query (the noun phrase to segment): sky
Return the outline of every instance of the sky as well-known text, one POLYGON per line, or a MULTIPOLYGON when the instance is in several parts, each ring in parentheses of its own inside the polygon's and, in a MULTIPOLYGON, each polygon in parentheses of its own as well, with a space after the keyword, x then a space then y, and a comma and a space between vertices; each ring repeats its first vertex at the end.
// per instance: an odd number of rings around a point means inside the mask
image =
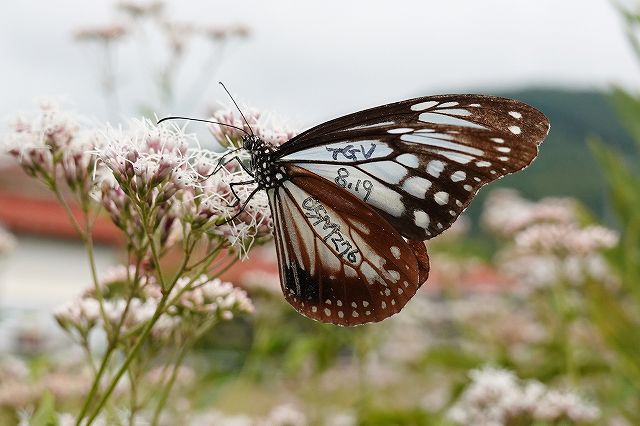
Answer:
MULTIPOLYGON (((211 67, 211 84, 195 87, 202 95, 197 105, 178 104, 163 113, 203 115, 206 105, 229 102, 216 80, 222 80, 243 104, 271 111, 302 128, 348 112, 411 97, 441 93, 494 90, 527 87, 607 88, 614 84, 640 88, 640 70, 624 37, 621 19, 608 0, 498 0, 396 1, 366 0, 308 2, 296 0, 196 1, 168 1, 167 10, 172 19, 208 25, 242 23, 252 29, 251 39, 228 48, 219 67, 211 67)), ((117 78, 123 83, 119 95, 122 107, 118 117, 108 116, 99 82, 100 51, 94 46, 78 44, 71 35, 75 29, 114 22, 113 1, 60 0, 48 2, 24 0, 4 3, 0 19, 0 94, 0 118, 32 107, 32 99, 44 96, 63 96, 77 110, 100 119, 124 119, 137 113, 136 107, 152 98, 150 82, 134 83, 158 57, 155 47, 127 46, 116 50, 117 78)), ((207 71, 205 48, 196 46, 189 54, 182 81, 197 82, 194 76, 207 71)))

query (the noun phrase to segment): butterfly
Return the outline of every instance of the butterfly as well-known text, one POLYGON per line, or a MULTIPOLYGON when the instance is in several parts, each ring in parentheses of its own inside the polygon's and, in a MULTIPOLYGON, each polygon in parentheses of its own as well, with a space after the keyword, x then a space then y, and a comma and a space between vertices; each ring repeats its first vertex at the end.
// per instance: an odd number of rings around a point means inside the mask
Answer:
POLYGON ((249 165, 245 169, 257 185, 255 191, 266 190, 271 210, 282 290, 286 300, 301 314, 318 321, 348 326, 380 321, 400 311, 415 294, 429 276, 429 259, 424 241, 435 237, 451 226, 483 185, 527 167, 537 156, 538 148, 548 133, 550 125, 544 114, 532 107, 516 100, 484 95, 440 95, 405 100, 353 113, 324 123, 303 132, 278 147, 272 146, 251 133, 243 137, 242 147, 250 153, 249 165))

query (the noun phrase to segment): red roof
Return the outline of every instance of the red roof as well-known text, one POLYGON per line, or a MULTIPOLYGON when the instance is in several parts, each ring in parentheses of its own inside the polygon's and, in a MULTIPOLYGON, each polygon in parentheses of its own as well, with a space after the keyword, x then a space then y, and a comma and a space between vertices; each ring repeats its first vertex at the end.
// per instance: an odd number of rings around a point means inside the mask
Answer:
MULTIPOLYGON (((19 168, 8 168, 0 170, 0 223, 15 233, 31 234, 66 239, 78 239, 79 237, 64 209, 50 192, 40 183, 29 177, 19 168)), ((124 242, 120 232, 107 216, 99 216, 95 222, 93 235, 95 243, 110 244, 119 244, 124 242)), ((82 211, 76 203, 70 203, 71 211, 78 221, 82 223, 82 211)))

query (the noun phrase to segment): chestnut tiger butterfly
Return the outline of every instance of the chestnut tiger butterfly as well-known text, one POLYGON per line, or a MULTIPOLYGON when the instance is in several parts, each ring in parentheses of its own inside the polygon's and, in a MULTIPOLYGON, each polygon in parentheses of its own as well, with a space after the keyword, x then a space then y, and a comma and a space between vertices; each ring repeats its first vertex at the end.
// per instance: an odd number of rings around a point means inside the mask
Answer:
POLYGON ((255 191, 266 190, 269 200, 282 289, 286 300, 301 314, 322 322, 348 326, 380 321, 400 311, 428 278, 429 260, 424 240, 433 238, 451 226, 484 184, 525 168, 536 158, 540 144, 549 132, 549 122, 543 113, 520 101, 492 96, 463 94, 421 97, 388 104, 357 112, 320 124, 275 147, 243 129, 243 148, 250 153, 249 166, 243 166, 253 179, 241 184, 257 184, 255 191))

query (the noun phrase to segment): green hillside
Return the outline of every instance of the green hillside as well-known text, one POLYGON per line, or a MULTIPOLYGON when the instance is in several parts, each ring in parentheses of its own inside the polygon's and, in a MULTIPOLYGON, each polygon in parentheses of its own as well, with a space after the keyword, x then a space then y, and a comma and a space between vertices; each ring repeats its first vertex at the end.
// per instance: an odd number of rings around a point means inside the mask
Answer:
MULTIPOLYGON (((494 184, 490 187, 504 186, 518 188, 525 196, 535 199, 546 196, 572 196, 583 202, 596 214, 605 215, 607 208, 604 179, 587 145, 587 139, 592 136, 596 136, 622 152, 632 152, 635 144, 618 119, 607 95, 602 93, 543 89, 526 90, 498 93, 499 95, 521 100, 543 111, 548 117, 551 123, 551 130, 548 138, 542 145, 538 159, 524 172, 509 176, 494 184)), ((482 201, 488 190, 484 189, 479 195, 479 200, 473 203, 469 213, 476 217, 482 206, 482 201)))

